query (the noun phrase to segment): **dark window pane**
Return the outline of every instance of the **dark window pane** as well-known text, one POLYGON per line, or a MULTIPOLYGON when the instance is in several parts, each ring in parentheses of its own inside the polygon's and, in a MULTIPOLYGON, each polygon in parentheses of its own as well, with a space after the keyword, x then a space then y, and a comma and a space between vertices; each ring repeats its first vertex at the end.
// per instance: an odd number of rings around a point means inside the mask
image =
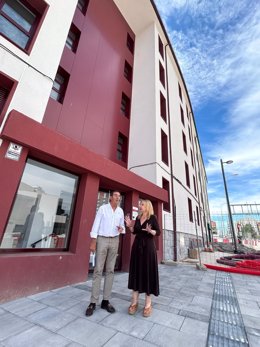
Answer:
POLYGON ((19 1, 15 0, 7 0, 2 9, 2 11, 6 14, 15 22, 28 32, 29 32, 36 18, 36 16, 27 8, 19 1))
POLYGON ((127 36, 127 46, 131 53, 134 53, 134 41, 130 35, 128 33, 127 36))
POLYGON ((124 75, 129 82, 131 83, 132 81, 132 68, 128 62, 126 61, 125 60, 124 71, 124 75))
POLYGON ((168 141, 167 136, 163 131, 162 129, 161 132, 161 152, 162 160, 167 166, 168 164, 168 141))
POLYGON ((9 92, 6 88, 0 86, 0 114, 3 109, 6 101, 6 100, 8 96, 9 92))
POLYGON ((29 40, 29 37, 26 35, 15 26, 6 19, 4 17, 0 16, 0 33, 2 33, 11 40, 19 46, 19 47, 24 48, 25 48, 29 40))

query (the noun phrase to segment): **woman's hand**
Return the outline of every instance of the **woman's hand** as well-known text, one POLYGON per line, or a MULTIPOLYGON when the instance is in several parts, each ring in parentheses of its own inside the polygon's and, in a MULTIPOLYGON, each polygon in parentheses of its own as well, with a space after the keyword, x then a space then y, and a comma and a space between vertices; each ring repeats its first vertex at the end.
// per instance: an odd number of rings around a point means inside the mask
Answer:
POLYGON ((130 218, 129 214, 127 214, 124 219, 127 227, 130 228, 132 227, 132 220, 130 218))
POLYGON ((152 230, 152 225, 147 223, 146 226, 147 227, 143 230, 145 230, 149 233, 154 236, 156 235, 156 231, 154 230, 152 230))

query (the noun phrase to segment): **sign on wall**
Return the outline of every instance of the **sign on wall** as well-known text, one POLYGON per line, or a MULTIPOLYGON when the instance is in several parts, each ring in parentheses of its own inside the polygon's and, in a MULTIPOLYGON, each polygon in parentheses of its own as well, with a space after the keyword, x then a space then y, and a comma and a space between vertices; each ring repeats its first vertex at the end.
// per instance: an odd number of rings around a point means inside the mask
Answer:
POLYGON ((10 143, 8 147, 7 151, 5 155, 6 158, 18 161, 20 158, 20 157, 22 150, 23 147, 20 145, 12 143, 10 143))

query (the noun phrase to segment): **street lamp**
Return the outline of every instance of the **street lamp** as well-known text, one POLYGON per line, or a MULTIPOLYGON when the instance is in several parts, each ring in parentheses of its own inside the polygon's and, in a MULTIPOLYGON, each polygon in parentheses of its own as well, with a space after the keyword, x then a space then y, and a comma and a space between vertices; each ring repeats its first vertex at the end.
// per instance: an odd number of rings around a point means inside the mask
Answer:
POLYGON ((230 225, 233 238, 234 246, 234 252, 237 253, 238 253, 237 244, 235 233, 235 231, 232 216, 229 200, 228 194, 226 181, 224 172, 224 168, 223 164, 231 164, 234 162, 231 160, 229 160, 225 162, 222 161, 222 159, 220 159, 221 166, 223 178, 224 185, 226 197, 228 212, 230 225))

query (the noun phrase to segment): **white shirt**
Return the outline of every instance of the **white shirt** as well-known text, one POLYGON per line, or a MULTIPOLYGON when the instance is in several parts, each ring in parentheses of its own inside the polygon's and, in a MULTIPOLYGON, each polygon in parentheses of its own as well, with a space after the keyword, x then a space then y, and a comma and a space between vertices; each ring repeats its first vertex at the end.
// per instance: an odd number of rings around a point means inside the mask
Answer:
POLYGON ((123 231, 120 233, 125 233, 124 218, 124 214, 122 208, 118 207, 114 210, 113 209, 110 203, 103 205, 99 208, 94 221, 91 232, 90 234, 91 238, 97 238, 97 236, 114 237, 119 235, 118 228, 119 226, 123 228, 123 231))

